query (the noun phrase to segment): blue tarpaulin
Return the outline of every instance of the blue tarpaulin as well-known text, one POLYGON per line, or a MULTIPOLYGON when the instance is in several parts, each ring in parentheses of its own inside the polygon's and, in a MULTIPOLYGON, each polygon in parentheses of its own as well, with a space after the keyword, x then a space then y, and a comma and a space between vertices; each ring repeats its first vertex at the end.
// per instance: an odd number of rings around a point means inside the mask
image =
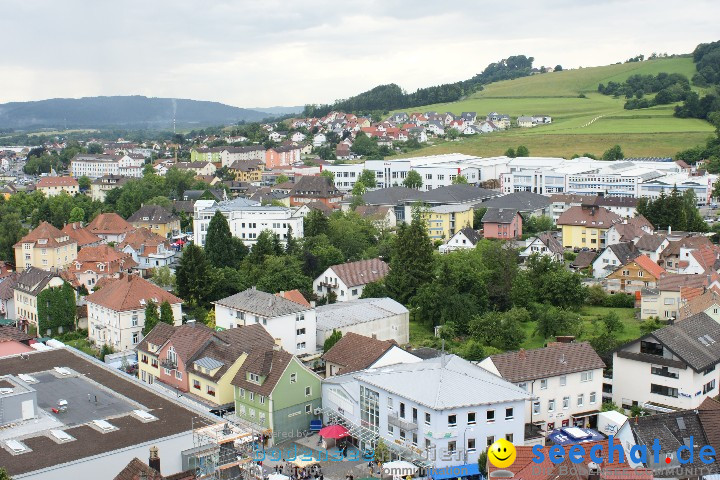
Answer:
POLYGON ((436 480, 440 480, 465 477, 476 475, 480 475, 478 463, 473 463, 469 464, 459 465, 426 470, 426 475, 436 480))
POLYGON ((595 430, 591 429, 575 427, 562 427, 562 428, 554 430, 547 437, 554 443, 560 445, 569 445, 588 442, 594 442, 606 438, 595 430))

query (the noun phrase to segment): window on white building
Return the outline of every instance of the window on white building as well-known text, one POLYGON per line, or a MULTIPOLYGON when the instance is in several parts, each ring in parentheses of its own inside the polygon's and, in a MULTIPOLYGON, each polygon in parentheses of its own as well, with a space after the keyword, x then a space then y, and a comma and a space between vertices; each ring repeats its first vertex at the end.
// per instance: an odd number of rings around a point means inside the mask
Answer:
POLYGON ((581 372, 581 382, 588 382, 593 380, 593 371, 588 371, 584 372, 581 372))
POLYGON ((547 389, 548 385, 548 380, 546 379, 541 379, 540 382, 540 389, 543 390, 547 389))
POLYGON ((563 409, 568 409, 570 406, 570 398, 571 397, 567 396, 563 398, 563 409))

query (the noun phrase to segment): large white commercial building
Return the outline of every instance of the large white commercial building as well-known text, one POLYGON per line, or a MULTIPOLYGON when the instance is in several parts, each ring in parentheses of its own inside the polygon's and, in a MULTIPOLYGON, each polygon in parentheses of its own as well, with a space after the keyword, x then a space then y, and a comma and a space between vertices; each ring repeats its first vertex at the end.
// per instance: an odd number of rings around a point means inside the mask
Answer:
POLYGON ((84 176, 94 179, 109 175, 138 178, 142 177, 144 161, 141 155, 135 155, 131 156, 127 155, 122 156, 98 154, 76 154, 71 161, 70 166, 70 172, 73 177, 78 178, 84 176))
POLYGON ((323 381, 323 410, 326 423, 338 422, 361 432, 359 440, 360 448, 373 448, 379 438, 403 458, 428 467, 441 468, 456 466, 470 469, 477 464, 479 455, 498 439, 505 439, 521 446, 525 439, 525 405, 532 395, 519 387, 455 355, 444 355, 419 362, 398 364, 335 376, 323 381))
POLYGON ((232 200, 217 202, 213 200, 200 200, 195 203, 193 225, 194 241, 197 245, 204 246, 209 223, 217 210, 226 217, 233 237, 242 239, 246 245, 254 245, 259 235, 265 230, 269 230, 278 235, 282 243, 287 242, 289 229, 294 238, 303 238, 303 219, 301 215, 295 215, 293 210, 285 207, 271 206, 264 206, 259 202, 243 198, 237 198, 232 200))

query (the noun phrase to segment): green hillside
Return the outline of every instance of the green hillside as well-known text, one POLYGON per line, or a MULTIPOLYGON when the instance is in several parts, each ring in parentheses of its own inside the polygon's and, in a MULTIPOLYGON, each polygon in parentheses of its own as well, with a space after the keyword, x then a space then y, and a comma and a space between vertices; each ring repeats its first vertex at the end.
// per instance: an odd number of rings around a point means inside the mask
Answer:
POLYGON ((709 123, 696 119, 680 119, 673 117, 673 105, 665 105, 639 110, 624 110, 625 98, 617 99, 597 93, 598 83, 621 82, 633 74, 681 73, 690 78, 696 71, 690 56, 555 72, 494 83, 464 100, 452 103, 431 105, 411 109, 415 111, 449 111, 456 114, 466 111, 476 111, 480 116, 495 111, 515 117, 520 115, 547 114, 553 116, 553 124, 527 129, 514 128, 509 131, 471 137, 452 142, 444 142, 413 152, 412 156, 439 153, 457 152, 485 156, 502 154, 508 148, 522 144, 528 147, 532 155, 547 155, 568 157, 574 154, 591 153, 599 155, 613 144, 620 144, 627 156, 670 156, 679 151, 704 142, 713 130, 709 123))

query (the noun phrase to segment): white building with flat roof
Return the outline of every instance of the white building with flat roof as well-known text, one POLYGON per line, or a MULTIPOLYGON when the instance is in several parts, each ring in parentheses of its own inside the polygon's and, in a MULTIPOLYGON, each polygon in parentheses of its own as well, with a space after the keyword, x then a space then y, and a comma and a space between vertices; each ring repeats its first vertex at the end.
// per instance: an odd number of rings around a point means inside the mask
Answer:
POLYGON ((195 203, 193 223, 194 241, 197 245, 204 246, 209 224, 216 211, 221 212, 226 218, 233 236, 240 239, 247 245, 254 245, 259 235, 265 230, 269 230, 278 235, 281 242, 286 244, 290 230, 293 238, 303 238, 303 218, 299 215, 295 216, 291 208, 263 205, 259 202, 243 198, 237 198, 232 200, 217 202, 213 200, 200 200, 195 203))
POLYGON ((427 467, 442 468, 450 466, 476 466, 480 455, 489 445, 502 438, 519 445, 525 441, 525 404, 533 397, 528 392, 477 366, 455 355, 445 355, 420 362, 398 364, 335 376, 323 381, 323 410, 326 423, 338 422, 347 426, 362 426, 360 449, 373 448, 381 437, 390 449, 400 451, 404 459, 419 462, 427 467))

